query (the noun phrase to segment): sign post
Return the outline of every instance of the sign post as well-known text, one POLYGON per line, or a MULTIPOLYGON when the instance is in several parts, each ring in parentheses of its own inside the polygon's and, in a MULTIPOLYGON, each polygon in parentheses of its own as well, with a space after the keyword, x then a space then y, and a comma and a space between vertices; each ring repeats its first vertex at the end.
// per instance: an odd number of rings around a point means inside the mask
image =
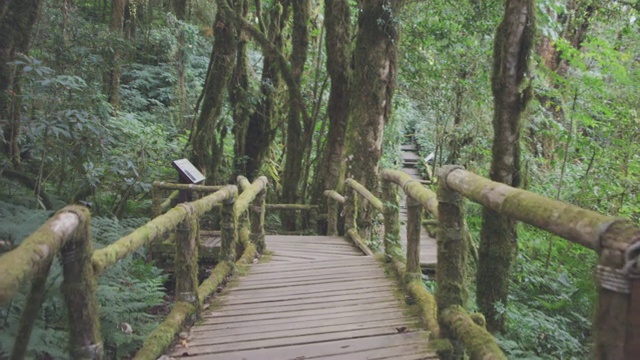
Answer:
MULTIPOLYGON (((184 184, 197 184, 202 182, 205 180, 205 176, 187 159, 180 159, 172 162, 174 168, 178 171, 179 175, 179 183, 184 184)), ((176 204, 191 201, 191 191, 185 190, 180 190, 178 198, 176 204)))

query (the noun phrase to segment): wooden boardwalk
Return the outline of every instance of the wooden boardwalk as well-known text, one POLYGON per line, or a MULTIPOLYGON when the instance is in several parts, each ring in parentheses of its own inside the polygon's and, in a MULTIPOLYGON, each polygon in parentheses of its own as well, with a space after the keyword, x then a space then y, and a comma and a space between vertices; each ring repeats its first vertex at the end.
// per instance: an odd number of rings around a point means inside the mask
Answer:
POLYGON ((408 314, 408 307, 397 298, 396 283, 386 275, 382 266, 375 258, 365 256, 342 237, 306 236, 266 236, 267 247, 273 254, 269 262, 252 264, 248 274, 240 278, 237 283, 224 290, 217 299, 219 305, 204 315, 204 320, 192 328, 187 342, 188 347, 177 345, 170 355, 175 358, 240 360, 261 359, 289 359, 293 360, 312 359, 436 359, 435 355, 427 349, 427 331, 419 330, 417 318, 408 314))
MULTIPOLYGON (((437 247, 436 238, 430 237, 425 228, 421 228, 420 245, 420 262, 423 270, 435 271, 437 260, 437 247)), ((401 148, 403 159, 403 166, 402 171, 410 175, 413 179, 422 181, 423 179, 416 166, 419 160, 417 149, 412 145, 403 145, 401 148)), ((407 216, 405 204, 403 196, 400 212, 400 219, 402 224, 401 229, 401 237, 403 246, 406 250, 407 239, 406 241, 406 226, 407 216)))

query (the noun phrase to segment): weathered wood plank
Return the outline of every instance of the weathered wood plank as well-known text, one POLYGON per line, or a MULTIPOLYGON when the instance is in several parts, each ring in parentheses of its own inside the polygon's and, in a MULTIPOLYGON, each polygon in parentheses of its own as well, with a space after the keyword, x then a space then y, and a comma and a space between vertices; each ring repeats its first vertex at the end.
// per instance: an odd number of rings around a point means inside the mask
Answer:
MULTIPOLYGON (((364 329, 323 334, 306 335, 280 339, 271 339, 246 342, 222 344, 200 346, 196 344, 189 346, 188 353, 190 355, 211 354, 223 352, 246 350, 266 348, 280 346, 296 345, 329 341, 362 337, 367 337, 383 335, 392 335, 398 333, 394 327, 380 327, 378 328, 364 329)), ((179 351, 173 356, 181 356, 183 353, 179 351)))
MULTIPOLYGON (((289 360, 310 359, 316 358, 320 356, 332 356, 371 349, 380 349, 382 348, 423 343, 427 341, 424 333, 405 333, 386 336, 379 336, 363 338, 342 340, 327 342, 291 346, 284 348, 281 347, 244 351, 232 353, 210 354, 199 356, 190 357, 190 359, 229 360, 247 360, 270 359, 285 359, 289 360)), ((359 359, 355 357, 351 359, 359 359)))
POLYGON ((347 315, 343 314, 332 318, 326 318, 314 320, 306 320, 303 322, 298 321, 292 322, 288 319, 284 319, 280 322, 266 322, 262 325, 258 325, 254 322, 250 323, 239 323, 211 324, 203 323, 192 329, 192 334, 205 333, 209 337, 235 335, 255 333, 267 333, 270 331, 302 329, 332 325, 358 324, 366 322, 376 322, 394 320, 399 318, 397 312, 377 312, 369 315, 363 320, 362 316, 349 314, 347 315))

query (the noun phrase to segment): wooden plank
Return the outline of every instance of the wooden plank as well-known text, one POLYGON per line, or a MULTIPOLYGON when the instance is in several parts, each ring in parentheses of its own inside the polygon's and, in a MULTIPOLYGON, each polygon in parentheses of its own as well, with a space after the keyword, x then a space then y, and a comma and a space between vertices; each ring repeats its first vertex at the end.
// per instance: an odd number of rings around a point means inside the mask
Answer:
POLYGON ((371 257, 362 256, 360 257, 356 257, 337 259, 329 261, 312 261, 302 264, 298 263, 294 264, 282 264, 260 263, 252 265, 252 273, 269 272, 280 271, 301 270, 313 268, 333 268, 338 266, 351 267, 356 267, 363 264, 378 264, 377 260, 371 257))
POLYGON ((435 354, 428 350, 427 346, 428 342, 424 340, 424 342, 415 343, 398 346, 381 348, 369 349, 337 355, 333 354, 328 356, 312 357, 305 357, 305 359, 330 360, 351 360, 355 358, 376 360, 383 359, 430 359, 437 358, 435 354))
MULTIPOLYGON (((260 340, 249 342, 197 346, 197 345, 190 346, 187 352, 191 356, 196 355, 217 353, 233 351, 257 349, 281 346, 296 345, 332 341, 351 338, 368 337, 383 335, 392 335, 397 333, 396 329, 392 327, 379 327, 381 328, 364 329, 324 334, 307 335, 288 338, 260 340)), ((184 355, 180 352, 172 354, 178 356, 184 355)))
POLYGON ((338 277, 342 275, 357 275, 363 273, 371 274, 373 276, 383 273, 379 267, 379 265, 363 265, 351 268, 339 268, 311 269, 294 272, 281 273, 276 276, 272 273, 255 273, 249 271, 250 276, 248 276, 241 278, 239 284, 257 282, 265 280, 270 280, 277 278, 281 280, 301 278, 317 278, 338 277))
POLYGON ((315 285, 310 285, 294 286, 283 288, 265 289, 245 291, 241 289, 229 289, 224 291, 225 294, 244 296, 251 294, 250 296, 258 298, 263 297, 277 296, 281 295, 284 296, 300 294, 316 294, 318 297, 327 292, 331 292, 335 291, 344 290, 369 289, 373 287, 379 287, 388 288, 395 285, 389 279, 383 282, 380 280, 361 280, 363 281, 315 285))
POLYGON ((261 333, 248 333, 232 335, 228 335, 212 336, 208 333, 199 333, 195 334, 189 338, 189 342, 190 346, 199 346, 221 344, 260 341, 258 340, 278 339, 309 335, 331 334, 330 333, 380 328, 392 328, 397 329, 402 327, 407 328, 412 324, 408 324, 406 319, 400 318, 384 321, 364 322, 345 324, 333 324, 316 327, 309 327, 294 329, 289 328, 283 329, 270 329, 261 333))
POLYGON ((332 284, 339 280, 346 281, 377 280, 384 281, 389 281, 387 277, 379 274, 377 276, 366 273, 361 273, 357 274, 353 273, 350 277, 342 276, 337 276, 326 278, 316 278, 309 279, 305 278, 285 279, 289 281, 281 281, 281 279, 274 279, 261 281, 250 283, 240 283, 230 291, 245 290, 255 290, 288 287, 312 285, 332 284))
MULTIPOLYGON (((296 318, 326 314, 328 312, 326 308, 297 310, 288 311, 284 308, 269 312, 262 309, 256 313, 226 315, 224 310, 209 313, 202 316, 206 319, 215 318, 210 323, 214 323, 249 321, 269 319, 292 318, 296 318)), ((335 307, 330 310, 329 313, 333 314, 348 313, 356 313, 371 312, 370 310, 390 309, 389 303, 383 303, 364 304, 350 305, 335 307)))
POLYGON ((388 306, 398 306, 398 301, 394 298, 383 299, 382 301, 377 299, 370 302, 363 299, 349 299, 341 302, 321 303, 311 303, 293 304, 286 306, 255 307, 242 307, 234 309, 226 306, 222 309, 218 311, 215 310, 211 312, 212 316, 216 312, 222 314, 219 316, 227 316, 246 315, 268 313, 272 313, 289 312, 303 310, 316 310, 320 309, 325 310, 329 308, 338 308, 340 307, 377 304, 385 304, 388 306))
MULTIPOLYGON (((276 359, 290 360, 311 359, 321 356, 333 356, 348 353, 388 347, 408 345, 425 342, 427 333, 422 332, 396 334, 382 337, 378 336, 362 338, 341 340, 319 343, 252 350, 230 353, 230 352, 214 354, 212 353, 190 357, 190 359, 199 360, 253 360, 276 359)), ((359 360, 356 356, 353 360, 359 360)))
MULTIPOLYGON (((373 313, 367 311, 350 314, 346 313, 332 314, 328 314, 309 316, 304 318, 304 323, 315 324, 316 326, 323 325, 328 325, 336 323, 351 323, 363 321, 363 314, 368 319, 395 319, 402 318, 403 312, 396 309, 387 309, 373 313)), ((262 326, 268 326, 277 329, 279 325, 282 328, 295 326, 303 323, 299 318, 285 318, 261 320, 256 320, 252 322, 215 322, 214 317, 203 321, 198 327, 203 327, 207 329, 244 329, 262 326)))
MULTIPOLYGON (((265 321, 261 326, 254 323, 238 323, 210 324, 202 323, 192 329, 192 333, 206 332, 207 336, 219 336, 236 335, 250 333, 258 333, 287 329, 300 329, 318 327, 330 325, 359 324, 358 323, 392 320, 399 319, 396 312, 377 312, 366 316, 364 320, 362 316, 346 314, 332 318, 327 318, 315 320, 307 320, 303 322, 298 321, 294 322, 286 321, 276 322, 278 321, 269 322, 265 321)), ((415 318, 407 318, 407 320, 412 320, 415 318)))
MULTIPOLYGON (((249 304, 263 302, 268 302, 298 299, 319 298, 318 294, 314 293, 309 294, 307 293, 303 293, 289 294, 285 293, 268 296, 254 297, 248 298, 245 294, 237 293, 225 296, 225 300, 232 301, 237 304, 249 304)), ((354 298, 360 296, 368 296, 372 293, 378 291, 385 291, 389 286, 382 284, 384 285, 378 285, 370 288, 352 289, 345 289, 329 291, 325 292, 321 297, 338 296, 352 297, 354 298)))
POLYGON ((306 305, 321 306, 326 304, 326 306, 332 306, 333 303, 342 302, 360 302, 364 301, 373 303, 376 302, 396 299, 395 296, 386 291, 380 291, 373 293, 352 293, 345 295, 341 295, 303 298, 299 298, 266 302, 257 302, 248 304, 246 303, 228 302, 228 300, 223 298, 220 301, 220 306, 224 305, 224 309, 234 310, 235 309, 245 309, 249 307, 256 308, 265 308, 285 306, 301 306, 306 305))

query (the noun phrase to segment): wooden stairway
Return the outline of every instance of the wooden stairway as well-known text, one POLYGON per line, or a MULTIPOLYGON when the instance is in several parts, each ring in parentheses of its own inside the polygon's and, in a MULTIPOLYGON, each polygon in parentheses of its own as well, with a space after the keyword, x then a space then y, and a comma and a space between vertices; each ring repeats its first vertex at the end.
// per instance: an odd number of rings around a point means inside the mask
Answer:
POLYGON ((410 315, 407 306, 399 299, 395 281, 386 275, 382 266, 375 258, 365 256, 342 237, 306 236, 266 236, 267 247, 272 253, 271 261, 252 265, 247 275, 240 278, 237 284, 224 290, 215 301, 214 308, 204 315, 204 320, 192 329, 187 341, 188 348, 178 344, 169 356, 177 358, 186 357, 190 359, 293 359, 435 359, 435 354, 428 349, 428 332, 419 329, 417 317, 410 315))

